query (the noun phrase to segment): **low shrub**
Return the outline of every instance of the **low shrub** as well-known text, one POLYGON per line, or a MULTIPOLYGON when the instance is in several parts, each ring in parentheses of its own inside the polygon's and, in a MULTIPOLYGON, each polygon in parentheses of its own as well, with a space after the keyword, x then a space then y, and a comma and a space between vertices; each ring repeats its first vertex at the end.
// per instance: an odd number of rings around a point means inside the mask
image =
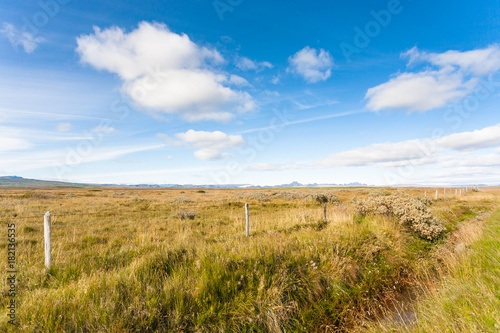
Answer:
POLYGON ((276 191, 278 192, 274 192, 270 195, 274 198, 280 198, 286 200, 292 200, 303 199, 308 195, 303 193, 290 191, 276 191))
POLYGON ((440 237, 445 228, 441 222, 437 218, 433 216, 431 212, 427 207, 431 201, 424 198, 413 198, 407 195, 392 195, 390 196, 372 196, 366 199, 361 199, 353 198, 355 210, 357 216, 364 216, 370 214, 379 214, 383 215, 394 216, 399 219, 400 224, 407 226, 411 230, 417 233, 419 237, 430 240, 434 240, 440 237))
POLYGON ((21 199, 52 199, 56 198, 56 195, 52 194, 53 193, 35 192, 29 192, 20 196, 21 199))
POLYGON ((193 200, 188 198, 182 197, 177 197, 179 198, 175 198, 174 201, 176 203, 192 203, 195 201, 193 200))
POLYGON ((333 194, 329 193, 315 193, 311 194, 306 197, 306 201, 314 201, 320 203, 335 203, 335 204, 340 202, 337 196, 333 194))
POLYGON ((183 219, 189 219, 193 220, 197 215, 194 211, 182 211, 178 213, 178 218, 183 219))
POLYGON ((242 199, 253 200, 264 201, 268 201, 270 200, 268 195, 264 193, 260 192, 251 192, 247 193, 244 193, 242 194, 237 198, 242 199))

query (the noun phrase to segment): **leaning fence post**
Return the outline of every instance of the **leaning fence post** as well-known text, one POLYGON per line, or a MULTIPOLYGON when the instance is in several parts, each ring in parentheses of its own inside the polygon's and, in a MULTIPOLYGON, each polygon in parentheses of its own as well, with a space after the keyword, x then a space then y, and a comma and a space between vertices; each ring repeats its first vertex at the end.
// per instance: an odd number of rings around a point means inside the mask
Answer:
POLYGON ((44 216, 44 233, 45 255, 45 267, 50 270, 51 262, 51 216, 50 212, 46 212, 44 216))
POLYGON ((324 203, 324 213, 323 215, 325 224, 327 221, 327 203, 324 203))
POLYGON ((249 207, 247 202, 245 205, 246 224, 246 237, 249 237, 249 207))

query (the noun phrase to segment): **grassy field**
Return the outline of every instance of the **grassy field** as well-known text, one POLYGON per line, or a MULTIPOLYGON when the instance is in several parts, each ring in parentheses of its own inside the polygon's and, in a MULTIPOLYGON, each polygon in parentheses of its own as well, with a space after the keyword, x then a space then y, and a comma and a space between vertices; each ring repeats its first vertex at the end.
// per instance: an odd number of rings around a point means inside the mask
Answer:
POLYGON ((442 332, 500 332, 500 210, 497 210, 490 218, 466 225, 461 231, 450 237, 455 239, 455 244, 458 238, 465 247, 455 247, 455 253, 460 248, 459 255, 448 253, 442 253, 440 257, 446 260, 446 265, 440 275, 441 279, 437 285, 430 286, 422 284, 420 290, 420 296, 417 301, 400 305, 397 309, 398 317, 402 314, 411 312, 416 320, 405 325, 403 320, 382 320, 370 325, 369 331, 378 332, 429 332, 433 331, 442 332))
MULTIPOLYGON (((492 226, 484 227, 490 213, 498 208, 498 189, 487 189, 433 201, 428 209, 447 228, 438 239, 428 241, 391 214, 356 215, 352 200, 406 193, 415 198, 434 197, 435 189, 383 189, 379 188, 333 189, 267 189, 263 190, 195 189, 54 188, 50 189, 1 189, 0 194, 0 220, 5 234, 0 240, 1 251, 7 256, 7 224, 16 223, 17 297, 16 328, 7 323, 8 288, 6 279, 2 278, 0 330, 34 332, 333 332, 353 330, 398 330, 398 320, 390 317, 407 294, 426 288, 442 290, 444 302, 446 290, 439 287, 440 282, 466 260, 481 260, 469 256, 469 244, 474 244, 492 226), (43 215, 47 210, 52 212, 52 269, 44 270, 43 215), (245 237, 244 203, 250 203, 250 237, 245 237), (323 220, 323 198, 329 199, 326 224, 323 220), (464 251, 455 251, 458 244, 466 244, 464 251)), ((420 319, 426 306, 437 307, 445 304, 424 303, 416 312, 420 319)), ((2 273, 8 270, 6 257, 0 264, 2 273)), ((435 316, 448 316, 450 312, 442 311, 435 316)), ((498 298, 498 289, 491 291, 498 298)))

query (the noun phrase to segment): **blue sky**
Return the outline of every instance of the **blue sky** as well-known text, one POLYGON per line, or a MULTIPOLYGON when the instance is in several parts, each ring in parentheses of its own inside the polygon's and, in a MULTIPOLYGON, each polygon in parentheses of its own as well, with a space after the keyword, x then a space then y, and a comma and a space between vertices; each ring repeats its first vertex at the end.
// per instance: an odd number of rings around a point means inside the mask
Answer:
POLYGON ((2 0, 0 18, 0 175, 15 175, 31 178, 101 183, 257 184, 362 182, 377 185, 415 184, 419 185, 500 184, 500 119, 497 108, 500 97, 500 1, 477 1, 433 2, 424 0, 333 2, 319 5, 309 2, 248 1, 242 0, 138 2, 49 0, 16 2, 2 0))

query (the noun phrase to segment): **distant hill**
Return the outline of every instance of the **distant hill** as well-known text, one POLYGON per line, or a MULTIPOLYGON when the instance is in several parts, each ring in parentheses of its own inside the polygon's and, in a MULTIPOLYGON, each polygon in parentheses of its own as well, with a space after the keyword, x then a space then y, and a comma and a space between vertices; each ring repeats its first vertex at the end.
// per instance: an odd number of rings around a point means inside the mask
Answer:
POLYGON ((295 181, 289 184, 265 186, 242 184, 213 185, 173 184, 140 184, 136 185, 118 184, 84 184, 64 182, 29 179, 16 176, 9 176, 5 177, 0 177, 0 188, 11 187, 80 187, 118 187, 141 188, 273 188, 296 187, 356 187, 369 186, 358 182, 346 184, 302 184, 295 181))
POLYGON ((41 187, 86 187, 90 185, 85 184, 72 183, 53 181, 49 181, 30 179, 14 176, 8 176, 6 177, 0 177, 0 188, 11 187, 28 187, 32 188, 41 187))

